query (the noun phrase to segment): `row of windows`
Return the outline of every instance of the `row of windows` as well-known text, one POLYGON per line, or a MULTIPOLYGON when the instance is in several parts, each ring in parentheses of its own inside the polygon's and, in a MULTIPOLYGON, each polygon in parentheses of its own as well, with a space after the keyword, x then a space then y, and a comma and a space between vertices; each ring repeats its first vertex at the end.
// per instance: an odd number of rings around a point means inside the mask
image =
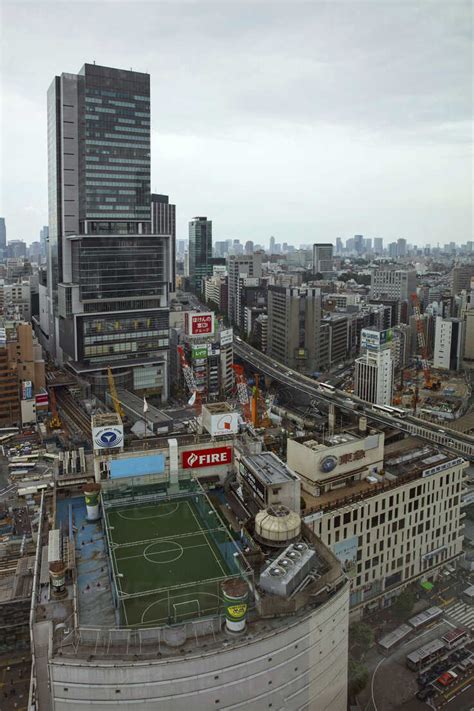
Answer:
MULTIPOLYGON (((134 182, 112 182, 114 181, 107 182, 103 182, 87 181, 86 184, 87 187, 92 186, 100 186, 121 187, 129 187, 142 186, 144 181, 138 180, 134 182)), ((106 175, 103 177, 120 177, 118 176, 112 176, 106 175)), ((94 175, 91 177, 100 177, 100 173, 99 175, 94 175)), ((137 176, 128 176, 132 178, 137 176)), ((85 175, 90 175, 89 173, 85 175)), ((119 176, 122 177, 126 176, 119 176)))
POLYGON ((125 126, 115 125, 114 128, 118 131, 124 131, 140 133, 149 133, 149 129, 147 128, 138 128, 130 126, 125 126))
POLYGON ((106 188, 95 188, 91 189, 88 189, 88 194, 108 194, 131 195, 135 195, 137 191, 135 190, 118 190, 106 188))
POLYGON ((121 332, 116 334, 103 334, 84 337, 84 342, 88 345, 114 341, 121 341, 160 336, 168 337, 168 329, 161 329, 157 331, 135 331, 128 333, 121 332))
MULTIPOLYGON (((93 95, 103 97, 107 97, 123 99, 129 99, 131 94, 123 92, 107 90, 102 88, 98 88, 88 87, 86 101, 93 95)), ((150 96, 133 95, 133 99, 138 100, 143 100, 150 101, 150 96)), ((90 100, 94 101, 94 99, 90 100)))
POLYGON ((149 166, 150 164, 150 160, 143 160, 136 158, 129 159, 125 158, 110 158, 108 159, 109 163, 119 163, 134 164, 145 165, 149 166))
MULTIPOLYGON (((141 141, 145 140, 145 136, 123 135, 110 133, 107 133, 103 134, 95 134, 98 135, 105 135, 105 138, 119 139, 120 140, 124 139, 126 140, 141 141)), ((145 134, 146 132, 149 136, 149 130, 145 128, 145 134)), ((121 143, 117 145, 125 145, 121 143)))
POLYGON ((119 343, 111 345, 95 346, 85 346, 84 351, 85 356, 90 356, 105 355, 111 353, 117 353, 145 351, 153 350, 157 348, 166 348, 169 344, 168 339, 156 339, 152 341, 140 343, 132 342, 119 343))
POLYGON ((105 141, 86 139, 86 145, 92 145, 109 146, 117 148, 121 148, 125 147, 132 148, 141 148, 149 150, 149 144, 132 144, 119 142, 105 141))
POLYGON ((111 214, 103 213, 105 214, 95 213, 88 213, 87 215, 88 219, 94 218, 97 219, 118 219, 116 218, 125 219, 135 219, 137 220, 141 218, 135 213, 123 213, 117 214, 109 213, 111 214))

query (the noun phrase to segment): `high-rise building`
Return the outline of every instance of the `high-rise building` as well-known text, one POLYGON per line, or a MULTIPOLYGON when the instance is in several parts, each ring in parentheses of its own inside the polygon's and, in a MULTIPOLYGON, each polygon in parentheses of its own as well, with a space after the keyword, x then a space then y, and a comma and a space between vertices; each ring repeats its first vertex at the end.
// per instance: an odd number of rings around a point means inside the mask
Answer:
POLYGON ((382 405, 391 405, 392 401, 393 385, 393 374, 394 370, 392 356, 390 347, 373 350, 367 349, 362 357, 355 360, 354 389, 354 394, 363 400, 370 403, 382 405))
POLYGON ((5 218, 1 217, 0 218, 0 252, 6 250, 6 225, 5 218))
POLYGON ((312 373, 320 369, 321 294, 319 288, 270 286, 268 290, 268 355, 290 367, 308 373, 312 373))
POLYGON ((400 257, 405 257, 407 253, 407 243, 406 239, 400 237, 397 241, 397 256, 400 257))
POLYGON ((276 241, 274 236, 272 236, 270 237, 269 246, 269 253, 271 254, 275 253, 275 245, 276 241))
MULTIPOLYGON (((259 280, 262 275, 262 253, 257 252, 250 255, 232 255, 227 258, 228 281, 228 300, 227 311, 229 320, 232 324, 243 327, 243 316, 241 298, 241 289, 243 285, 242 279, 246 278, 250 278, 259 280)), ((254 286, 258 285, 255 282, 254 286)))
POLYGON ((22 258, 26 258, 27 251, 27 247, 26 243, 22 240, 12 240, 8 242, 6 249, 7 257, 14 259, 22 258))
POLYGON ((444 318, 441 316, 437 316, 435 326, 435 339, 433 359, 433 364, 435 368, 450 370, 459 370, 462 365, 462 361, 464 354, 464 348, 465 324, 462 319, 454 318, 444 318))
POLYGON ((245 243, 244 250, 245 254, 252 254, 254 250, 254 242, 250 240, 249 240, 245 243))
POLYGON ((336 247, 335 254, 339 256, 341 256, 343 253, 343 246, 342 239, 338 237, 337 239, 336 237, 336 247))
POLYGON ((329 278, 333 275, 333 245, 329 243, 317 243, 313 245, 313 274, 321 273, 324 279, 329 278))
POLYGON ((46 259, 47 255, 47 247, 49 236, 49 230, 48 226, 43 226, 40 232, 40 253, 43 263, 46 259))
POLYGON ((474 263, 465 264, 454 267, 452 273, 452 295, 455 296, 459 294, 463 289, 468 290, 470 289, 470 285, 471 279, 474 275, 474 263))
POLYGON ((365 241, 363 235, 354 235, 354 248, 357 255, 361 256, 364 252, 365 241))
POLYGON ((212 275, 213 271, 212 258, 212 221, 203 216, 196 216, 189 223, 189 271, 192 288, 197 291, 201 291, 203 279, 212 275))
POLYGON ((172 293, 176 291, 176 206, 170 203, 168 195, 156 194, 151 194, 151 207, 152 229, 153 234, 169 238, 170 243, 168 251, 169 255, 169 292, 172 293))
POLYGON ((107 368, 111 365, 118 386, 160 394, 164 400, 167 395, 167 369, 169 329, 168 289, 169 281, 169 240, 152 233, 150 189, 150 79, 149 74, 85 64, 78 74, 65 74, 55 77, 48 92, 49 232, 48 256, 49 346, 57 361, 66 365, 76 374, 88 379, 100 395, 107 387, 107 368))
POLYGON ((404 318, 404 313, 406 313, 408 318, 412 311, 411 300, 411 295, 415 293, 417 284, 416 279, 416 271, 412 271, 392 269, 376 269, 372 272, 371 283, 371 298, 383 301, 390 300, 395 300, 400 302, 400 314, 397 323, 401 320, 407 322, 404 318))
POLYGON ((375 254, 379 255, 383 254, 383 238, 374 238, 374 250, 375 254))

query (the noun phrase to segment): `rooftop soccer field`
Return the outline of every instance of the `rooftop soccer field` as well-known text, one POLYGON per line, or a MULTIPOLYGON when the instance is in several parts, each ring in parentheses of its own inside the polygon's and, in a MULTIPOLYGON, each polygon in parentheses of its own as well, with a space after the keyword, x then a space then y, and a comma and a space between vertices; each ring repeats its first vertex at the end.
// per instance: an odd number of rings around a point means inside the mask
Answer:
POLYGON ((150 627, 184 621, 203 615, 216 614, 221 608, 220 585, 223 579, 236 576, 239 572, 234 557, 235 545, 206 496, 195 496, 106 508, 106 522, 113 570, 120 607, 121 623, 127 626, 150 627))

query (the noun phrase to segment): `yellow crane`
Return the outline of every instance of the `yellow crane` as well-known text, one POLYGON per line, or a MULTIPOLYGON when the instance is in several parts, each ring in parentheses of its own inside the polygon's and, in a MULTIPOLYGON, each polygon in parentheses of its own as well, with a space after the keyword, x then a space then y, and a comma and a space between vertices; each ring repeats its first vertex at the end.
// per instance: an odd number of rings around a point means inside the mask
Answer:
POLYGON ((116 412, 122 420, 126 417, 118 397, 117 392, 113 375, 110 365, 108 368, 108 379, 110 395, 116 412))

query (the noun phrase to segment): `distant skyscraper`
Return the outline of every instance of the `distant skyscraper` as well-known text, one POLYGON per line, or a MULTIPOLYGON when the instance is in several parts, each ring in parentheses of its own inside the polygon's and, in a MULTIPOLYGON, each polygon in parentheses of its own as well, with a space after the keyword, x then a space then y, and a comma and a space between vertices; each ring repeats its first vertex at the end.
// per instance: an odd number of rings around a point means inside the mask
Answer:
POLYGON ((169 236, 170 240, 169 251, 170 262, 169 267, 169 272, 170 278, 169 287, 170 293, 176 290, 175 282, 176 278, 176 206, 170 203, 168 195, 152 194, 151 197, 152 232, 157 235, 164 236, 169 236))
POLYGON ((169 326, 168 295, 169 240, 152 234, 150 188, 150 78, 148 74, 86 64, 77 75, 67 73, 54 78, 48 92, 49 220, 48 283, 50 316, 48 342, 56 360, 90 381, 93 389, 103 396, 107 387, 107 367, 112 366, 117 385, 137 390, 153 391, 166 400, 169 326))
POLYGON ((383 238, 374 238, 374 251, 376 255, 382 255, 383 253, 383 238))
POLYGON ((364 252, 364 248, 365 244, 363 235, 354 235, 354 247, 355 251, 359 256, 363 254, 364 252))
POLYGON ((275 243, 276 241, 274 236, 272 236, 270 237, 269 248, 269 253, 271 254, 275 253, 275 243))
POLYGON ((41 248, 40 252, 43 262, 46 258, 47 254, 47 246, 49 235, 49 230, 48 226, 43 226, 40 232, 40 242, 41 248))
POLYGON ((400 257, 405 257, 407 253, 407 243, 406 239, 400 237, 397 241, 397 256, 400 257))
POLYGON ((6 248, 6 225, 5 218, 1 217, 0 218, 0 250, 5 250, 6 248))
POLYGON ((213 271, 212 256, 212 221, 203 216, 199 216, 193 218, 189 223, 189 270, 192 286, 192 288, 198 291, 202 291, 202 280, 208 276, 212 276, 213 271))
POLYGON ((343 246, 342 239, 338 237, 337 239, 336 237, 336 248, 335 253, 339 256, 341 256, 343 252, 343 246))
POLYGON ((245 247, 244 250, 246 254, 252 254, 254 250, 254 245, 253 241, 250 241, 250 240, 245 243, 245 247))
POLYGON ((324 279, 329 278, 333 275, 333 244, 328 243, 313 244, 313 274, 321 273, 324 279))

